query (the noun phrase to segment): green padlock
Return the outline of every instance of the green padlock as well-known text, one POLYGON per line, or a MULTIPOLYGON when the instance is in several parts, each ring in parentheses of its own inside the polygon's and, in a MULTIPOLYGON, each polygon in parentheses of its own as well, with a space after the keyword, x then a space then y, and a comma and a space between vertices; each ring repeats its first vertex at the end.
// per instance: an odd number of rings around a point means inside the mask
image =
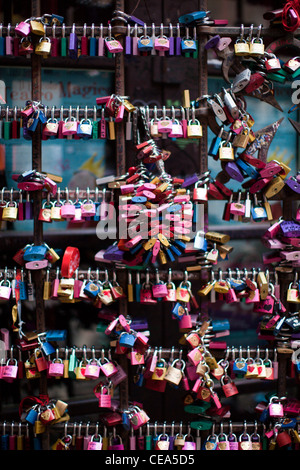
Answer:
POLYGON ((78 365, 78 360, 76 356, 76 351, 75 347, 72 348, 72 352, 70 355, 69 359, 68 372, 69 378, 74 379, 76 379, 76 369, 78 365))
POLYGON ((63 22, 62 29, 61 46, 61 57, 66 57, 67 55, 67 38, 65 36, 65 25, 63 22))

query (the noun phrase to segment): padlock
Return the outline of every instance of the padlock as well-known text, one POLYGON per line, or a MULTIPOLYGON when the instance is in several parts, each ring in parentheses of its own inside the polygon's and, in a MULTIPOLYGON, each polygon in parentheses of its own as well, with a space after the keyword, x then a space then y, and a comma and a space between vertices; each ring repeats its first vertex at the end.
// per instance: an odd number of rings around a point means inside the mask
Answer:
POLYGON ((22 21, 18 24, 16 25, 15 30, 16 34, 17 34, 20 36, 25 37, 29 35, 30 33, 30 27, 29 20, 25 20, 27 21, 22 21))
POLYGON ((190 138, 194 139, 201 138, 202 136, 202 127, 198 119, 191 120, 193 119, 189 120, 187 128, 187 137, 190 138))
POLYGON ((245 69, 237 75, 235 77, 233 80, 232 86, 232 90, 235 94, 236 93, 242 90, 248 85, 250 81, 251 73, 250 69, 245 69))
POLYGON ((7 202, 6 206, 3 209, 2 216, 2 220, 12 222, 16 220, 17 220, 18 211, 18 207, 16 202, 14 201, 10 202, 7 202))
POLYGON ((268 407, 269 416, 273 418, 280 418, 284 416, 284 412, 283 405, 279 402, 279 398, 275 396, 273 396, 270 401, 268 407))
POLYGON ((180 385, 179 384, 182 378, 182 370, 184 369, 185 365, 185 363, 184 362, 179 360, 180 359, 175 359, 169 367, 168 367, 166 375, 164 380, 176 385, 180 385), (176 363, 180 363, 181 362, 183 363, 183 367, 184 368, 180 369, 176 367, 176 363))
POLYGON ((245 56, 249 55, 250 50, 249 45, 245 39, 238 38, 234 45, 234 49, 235 55, 240 56, 245 56))
POLYGON ((154 298, 163 298, 168 295, 168 290, 166 284, 162 281, 160 281, 155 284, 152 285, 152 294, 154 298))
POLYGON ((64 136, 68 136, 77 134, 78 123, 74 116, 70 116, 63 121, 62 130, 62 135, 64 136))
POLYGON ((250 129, 246 127, 240 134, 236 135, 234 139, 232 144, 234 147, 245 148, 246 148, 249 142, 250 133, 250 129))
POLYGON ((46 58, 50 55, 51 51, 51 42, 50 38, 46 37, 42 37, 44 38, 41 38, 35 48, 35 52, 37 55, 41 55, 45 58, 46 58))
POLYGON ((235 384, 228 375, 223 375, 220 380, 223 391, 226 397, 230 397, 235 395, 239 393, 237 388, 235 384))
POLYGON ((255 57, 259 57, 264 55, 264 50, 265 50, 263 42, 264 41, 260 38, 253 38, 249 46, 249 55, 251 55, 255 57))
POLYGON ((281 69, 281 65, 280 60, 274 55, 276 54, 267 54, 267 56, 265 60, 265 66, 267 71, 270 72, 275 72, 281 69))
POLYGON ((2 374, 2 378, 7 382, 11 382, 18 377, 18 365, 17 360, 12 357, 5 363, 7 364, 3 367, 2 374))
POLYGON ((167 435, 159 434, 156 440, 155 446, 155 450, 161 450, 159 451, 169 450, 170 446, 169 436, 167 435))
POLYGON ((108 448, 108 450, 113 450, 113 451, 117 450, 121 451, 124 450, 124 445, 122 440, 120 436, 118 435, 114 436, 116 437, 111 437, 108 448))
POLYGON ((247 371, 247 364, 245 359, 244 358, 240 358, 235 360, 233 366, 232 371, 236 374, 241 375, 245 375, 247 371))
POLYGON ((276 439, 276 442, 279 448, 286 447, 284 446, 289 446, 292 442, 291 436, 290 435, 287 431, 283 430, 279 432, 276 439))
POLYGON ((167 284, 167 294, 163 299, 164 301, 175 302, 176 302, 176 289, 174 283, 170 282, 169 282, 167 284))
POLYGON ((300 57, 295 57, 291 59, 290 59, 283 65, 283 69, 292 74, 293 74, 300 69, 300 57))
POLYGON ((150 419, 145 410, 138 408, 140 407, 135 406, 134 408, 134 412, 130 418, 130 422, 132 427, 134 430, 138 429, 149 421, 150 419))
POLYGON ((36 19, 32 19, 31 21, 30 19, 30 28, 32 33, 40 36, 44 36, 45 32, 45 30, 44 26, 42 22, 36 19))
POLYGON ((3 300, 9 300, 12 291, 11 286, 11 282, 8 280, 2 280, 0 283, 0 299, 3 300))
POLYGON ((144 35, 139 38, 137 45, 139 51, 142 52, 148 52, 152 50, 153 48, 153 42, 150 36, 144 35))
POLYGON ((49 364, 48 373, 49 377, 63 377, 64 375, 64 364, 61 358, 56 358, 49 364))
POLYGON ((102 450, 103 446, 103 443, 102 436, 98 434, 94 434, 88 443, 87 450, 102 450))
POLYGON ((162 35, 158 37, 157 37, 154 42, 154 49, 160 51, 164 52, 169 50, 169 40, 166 36, 162 35))
POLYGON ((164 380, 165 376, 167 372, 166 362, 165 360, 161 358, 156 362, 156 365, 151 377, 152 380, 164 380))
POLYGON ((234 150, 231 143, 230 142, 222 141, 220 145, 218 154, 221 161, 234 161, 234 150))
POLYGON ((109 392, 109 388, 106 386, 102 386, 100 390, 99 401, 99 407, 102 408, 111 408, 111 395, 109 392))
POLYGON ((37 349, 34 350, 34 358, 36 366, 39 372, 43 371, 48 369, 48 362, 42 351, 42 350, 37 348, 37 349))
POLYGON ((144 283, 142 286, 140 293, 140 303, 147 304, 152 304, 157 302, 157 300, 152 297, 152 291, 150 285, 148 286, 144 283))
POLYGON ((120 42, 114 38, 112 37, 108 38, 105 38, 105 45, 109 53, 113 54, 115 53, 119 53, 123 51, 123 48, 120 42))
POLYGON ((184 134, 183 131, 183 127, 181 123, 176 119, 173 119, 172 122, 172 126, 171 130, 168 135, 170 139, 171 138, 183 138, 184 134))
POLYGON ((168 135, 172 130, 172 120, 169 118, 170 117, 160 118, 157 124, 157 129, 159 133, 163 134, 167 133, 168 135))
POLYGON ((78 125, 77 130, 77 135, 84 137, 91 137, 93 129, 91 120, 89 119, 82 119, 78 125))
POLYGON ((196 201, 207 201, 208 199, 208 191, 206 183, 204 186, 199 187, 200 184, 201 186, 201 182, 197 182, 195 186, 193 192, 193 200, 196 201))
POLYGON ((136 340, 136 336, 134 334, 125 332, 122 332, 119 338, 119 342, 120 346, 125 347, 131 348, 133 347, 136 340))
POLYGON ((249 434, 245 433, 242 433, 239 437, 239 445, 238 449, 241 450, 252 450, 252 442, 251 442, 249 434))
POLYGON ((197 45, 195 40, 189 37, 185 37, 181 39, 181 49, 183 53, 188 53, 197 51, 197 45))

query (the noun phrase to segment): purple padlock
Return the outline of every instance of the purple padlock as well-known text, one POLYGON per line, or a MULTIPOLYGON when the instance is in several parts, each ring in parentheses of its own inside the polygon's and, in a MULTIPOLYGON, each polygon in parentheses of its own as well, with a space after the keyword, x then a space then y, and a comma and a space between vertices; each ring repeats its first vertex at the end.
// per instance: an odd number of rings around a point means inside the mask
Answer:
POLYGON ((291 221, 283 221, 282 223, 281 221, 280 227, 284 236, 296 238, 300 236, 300 225, 295 223, 291 221))
POLYGON ((292 177, 285 180, 286 185, 292 190, 298 194, 300 193, 300 183, 294 178, 292 177))
POLYGON ((225 166, 225 170, 228 175, 233 179, 239 182, 241 182, 245 179, 244 178, 240 170, 236 164, 235 162, 228 162, 225 166))
POLYGON ((196 174, 193 175, 186 178, 185 179, 181 186, 184 188, 192 185, 198 182, 199 180, 199 176, 196 174))
POLYGON ((207 50, 211 48, 215 48, 219 42, 221 38, 219 37, 221 36, 217 35, 208 40, 204 47, 205 47, 206 51, 207 50))

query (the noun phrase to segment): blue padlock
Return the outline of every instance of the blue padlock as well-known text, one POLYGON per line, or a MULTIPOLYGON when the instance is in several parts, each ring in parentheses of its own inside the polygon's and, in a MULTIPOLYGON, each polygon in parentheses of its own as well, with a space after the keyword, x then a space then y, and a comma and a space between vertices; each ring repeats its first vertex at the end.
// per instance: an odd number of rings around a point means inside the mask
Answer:
POLYGON ((246 374, 247 370, 247 363, 245 359, 243 358, 239 358, 235 360, 232 369, 232 371, 240 376, 242 376, 246 374))
POLYGON ((100 291, 100 286, 95 283, 93 281, 89 281, 84 288, 84 294, 88 296, 90 298, 95 299, 99 293, 100 291))
POLYGON ((215 320, 217 321, 212 321, 211 325, 213 330, 214 331, 220 331, 229 330, 230 328, 230 324, 228 320, 215 320))
POLYGON ((186 244, 180 240, 176 239, 173 242, 173 244, 177 246, 180 250, 185 251, 186 247, 186 244))
POLYGON ((171 243, 170 248, 175 255, 180 256, 182 254, 180 250, 175 246, 172 244, 171 243))
POLYGON ((170 261, 173 262, 175 261, 175 258, 172 253, 170 249, 166 249, 166 253, 170 261))
POLYGON ((56 14, 52 14, 51 17, 51 22, 52 24, 56 24, 57 26, 62 25, 64 21, 64 17, 60 15, 56 14))
POLYGON ((67 334, 67 330, 51 330, 46 333, 46 340, 49 341, 62 341, 66 340, 67 334))
POLYGON ((244 162, 241 158, 237 158, 235 161, 235 162, 242 171, 251 178, 254 179, 258 179, 258 178, 260 175, 255 168, 251 167, 248 163, 244 162))
POLYGON ((123 412, 122 415, 122 424, 123 428, 127 431, 129 431, 131 426, 130 421, 129 414, 127 412, 123 412))
POLYGON ((27 129, 32 132, 34 132, 36 130, 38 122, 39 122, 38 115, 40 113, 36 112, 28 119, 27 124, 27 129))
POLYGON ((119 342, 120 346, 125 347, 129 347, 129 348, 133 347, 136 340, 136 338, 133 334, 125 332, 124 332, 120 334, 119 342))
POLYGON ((152 39, 148 36, 141 36, 138 41, 137 46, 139 51, 142 52, 147 52, 152 51, 153 47, 153 43, 152 39))
POLYGON ((34 424, 38 417, 38 412, 36 408, 37 407, 34 407, 30 409, 30 410, 27 414, 25 420, 29 423, 33 425, 35 425, 34 424))
POLYGON ((41 344, 41 348, 45 355, 47 356, 53 354, 55 352, 55 348, 52 345, 52 344, 47 341, 42 341, 41 344))
POLYGON ((48 248, 44 245, 32 245, 26 248, 23 256, 23 260, 27 262, 30 261, 42 260, 45 259, 46 254, 48 250, 48 248))
POLYGON ((206 11, 197 11, 195 12, 194 12, 180 16, 178 20, 180 24, 190 25, 188 24, 190 24, 204 19, 207 15, 206 11))
POLYGON ((182 304, 180 302, 176 302, 176 303, 172 310, 172 314, 177 320, 181 320, 183 316, 184 315, 186 310, 182 304))
POLYGON ((194 52, 197 50, 197 45, 195 40, 191 38, 183 38, 181 41, 181 49, 183 53, 187 53, 194 52))
POLYGON ((208 155, 214 157, 218 155, 219 149, 222 142, 223 127, 222 127, 219 132, 218 136, 215 136, 212 141, 210 147, 208 151, 208 155))

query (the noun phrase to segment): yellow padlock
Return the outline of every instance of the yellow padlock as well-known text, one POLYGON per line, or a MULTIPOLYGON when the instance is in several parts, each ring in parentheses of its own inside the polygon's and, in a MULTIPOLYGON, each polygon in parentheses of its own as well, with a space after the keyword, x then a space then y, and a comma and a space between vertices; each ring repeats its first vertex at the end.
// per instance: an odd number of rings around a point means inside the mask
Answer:
POLYGON ((31 32, 34 34, 41 36, 44 36, 45 32, 45 30, 44 26, 41 21, 39 21, 35 19, 34 19, 30 21, 31 32))
POLYGON ((38 44, 37 44, 35 48, 35 52, 37 55, 41 55, 45 58, 46 58, 50 55, 51 51, 51 43, 50 38, 44 37, 42 38, 41 38, 38 44))

